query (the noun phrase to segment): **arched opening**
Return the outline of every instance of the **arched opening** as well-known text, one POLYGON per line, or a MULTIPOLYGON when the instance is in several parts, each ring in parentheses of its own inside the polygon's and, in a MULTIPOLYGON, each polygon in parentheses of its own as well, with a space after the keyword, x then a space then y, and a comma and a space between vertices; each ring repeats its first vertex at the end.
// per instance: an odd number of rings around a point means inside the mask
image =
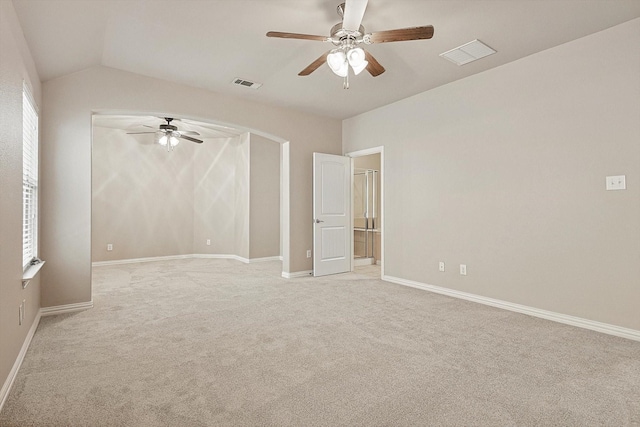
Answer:
POLYGON ((253 262, 278 259, 283 261, 283 271, 287 271, 289 231, 288 214, 288 173, 289 167, 288 142, 280 138, 250 129, 177 115, 102 112, 92 116, 92 265, 108 264, 189 257, 232 258, 244 262, 253 262), (157 144, 159 125, 167 122, 162 117, 173 117, 172 125, 192 139, 181 139, 173 149, 157 144), (204 142, 194 144, 194 138, 204 142))

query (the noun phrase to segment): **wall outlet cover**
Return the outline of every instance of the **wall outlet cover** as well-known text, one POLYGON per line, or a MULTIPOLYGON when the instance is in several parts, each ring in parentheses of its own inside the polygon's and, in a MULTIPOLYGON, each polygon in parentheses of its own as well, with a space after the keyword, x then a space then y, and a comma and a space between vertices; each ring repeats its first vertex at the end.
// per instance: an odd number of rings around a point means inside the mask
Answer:
POLYGON ((606 189, 607 191, 614 190, 625 190, 626 188, 626 177, 625 175, 622 175, 618 176, 607 176, 606 179, 606 189))

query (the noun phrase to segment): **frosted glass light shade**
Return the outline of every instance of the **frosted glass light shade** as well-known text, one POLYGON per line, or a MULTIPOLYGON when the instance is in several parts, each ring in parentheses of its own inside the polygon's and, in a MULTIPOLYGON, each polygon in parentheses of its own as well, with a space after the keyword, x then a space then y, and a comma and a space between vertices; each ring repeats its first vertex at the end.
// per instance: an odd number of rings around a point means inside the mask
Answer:
POLYGON ((348 65, 346 55, 343 51, 338 49, 333 49, 327 56, 327 62, 331 70, 337 75, 341 77, 346 77, 348 70, 348 65))
POLYGON ((348 51, 347 56, 348 61, 351 66, 355 69, 360 67, 363 62, 365 62, 365 51, 361 48, 353 48, 348 51))

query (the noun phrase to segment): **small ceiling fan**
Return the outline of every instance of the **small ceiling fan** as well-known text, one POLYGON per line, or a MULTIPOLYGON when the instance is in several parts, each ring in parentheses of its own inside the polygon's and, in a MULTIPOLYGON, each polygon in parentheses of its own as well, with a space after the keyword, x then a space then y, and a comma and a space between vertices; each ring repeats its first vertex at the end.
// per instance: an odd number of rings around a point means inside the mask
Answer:
POLYGON ((300 76, 307 76, 317 69, 326 62, 335 74, 344 78, 344 88, 348 89, 349 67, 357 75, 365 68, 374 78, 385 72, 385 68, 368 52, 359 47, 362 43, 369 44, 426 39, 433 38, 434 29, 432 25, 367 33, 361 24, 368 0, 346 0, 346 2, 339 5, 337 9, 338 14, 342 17, 342 21, 332 27, 329 37, 313 35, 271 31, 265 34, 269 37, 310 40, 328 42, 332 43, 336 47, 322 55, 299 73, 300 76))
MULTIPOLYGON (((163 146, 167 146, 167 151, 171 151, 175 146, 179 144, 181 138, 190 141, 200 144, 204 141, 192 137, 187 135, 201 135, 197 132, 193 131, 179 131, 177 126, 170 124, 174 120, 178 120, 180 119, 167 118, 165 117, 166 124, 160 124, 159 129, 158 130, 142 132, 129 132, 126 134, 156 134, 156 142, 163 146)), ((141 125, 153 129, 155 129, 154 127, 146 125, 141 125)))

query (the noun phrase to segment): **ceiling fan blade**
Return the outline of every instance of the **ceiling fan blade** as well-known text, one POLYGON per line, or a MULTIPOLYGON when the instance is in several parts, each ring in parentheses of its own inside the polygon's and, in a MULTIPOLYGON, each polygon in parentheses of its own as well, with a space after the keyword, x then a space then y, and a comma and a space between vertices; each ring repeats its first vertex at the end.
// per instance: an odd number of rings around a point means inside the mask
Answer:
POLYGON ((360 28, 361 23, 367 6, 368 0, 346 0, 345 4, 342 28, 347 30, 358 31, 360 28))
POLYGON ((182 139, 184 139, 197 143, 202 144, 203 142, 204 141, 194 138, 184 135, 180 135, 181 140, 182 139))
POLYGON ((315 35, 301 34, 296 33, 280 32, 271 31, 266 33, 266 37, 286 38, 293 39, 314 40, 315 41, 327 41, 328 37, 315 35))
POLYGON ((181 130, 179 131, 181 135, 193 135, 198 136, 201 134, 195 131, 189 131, 181 130))
POLYGON ((429 39, 433 37, 434 31, 434 27, 430 25, 428 26, 415 27, 377 32, 365 35, 364 39, 365 43, 371 44, 374 43, 383 43, 399 41, 405 41, 425 39, 429 39))
POLYGON ((157 127, 153 127, 148 125, 144 125, 143 123, 142 127, 145 127, 150 128, 156 130, 157 130, 157 127))
POLYGON ((156 133, 155 131, 153 132, 128 132, 125 134, 152 134, 156 133))
POLYGON ((300 76, 306 76, 310 74, 317 69, 326 62, 326 59, 329 52, 326 52, 318 58, 298 74, 300 76))
POLYGON ((373 77, 376 77, 385 72, 385 68, 372 56, 369 52, 365 51, 365 58, 368 62, 366 69, 373 77))

